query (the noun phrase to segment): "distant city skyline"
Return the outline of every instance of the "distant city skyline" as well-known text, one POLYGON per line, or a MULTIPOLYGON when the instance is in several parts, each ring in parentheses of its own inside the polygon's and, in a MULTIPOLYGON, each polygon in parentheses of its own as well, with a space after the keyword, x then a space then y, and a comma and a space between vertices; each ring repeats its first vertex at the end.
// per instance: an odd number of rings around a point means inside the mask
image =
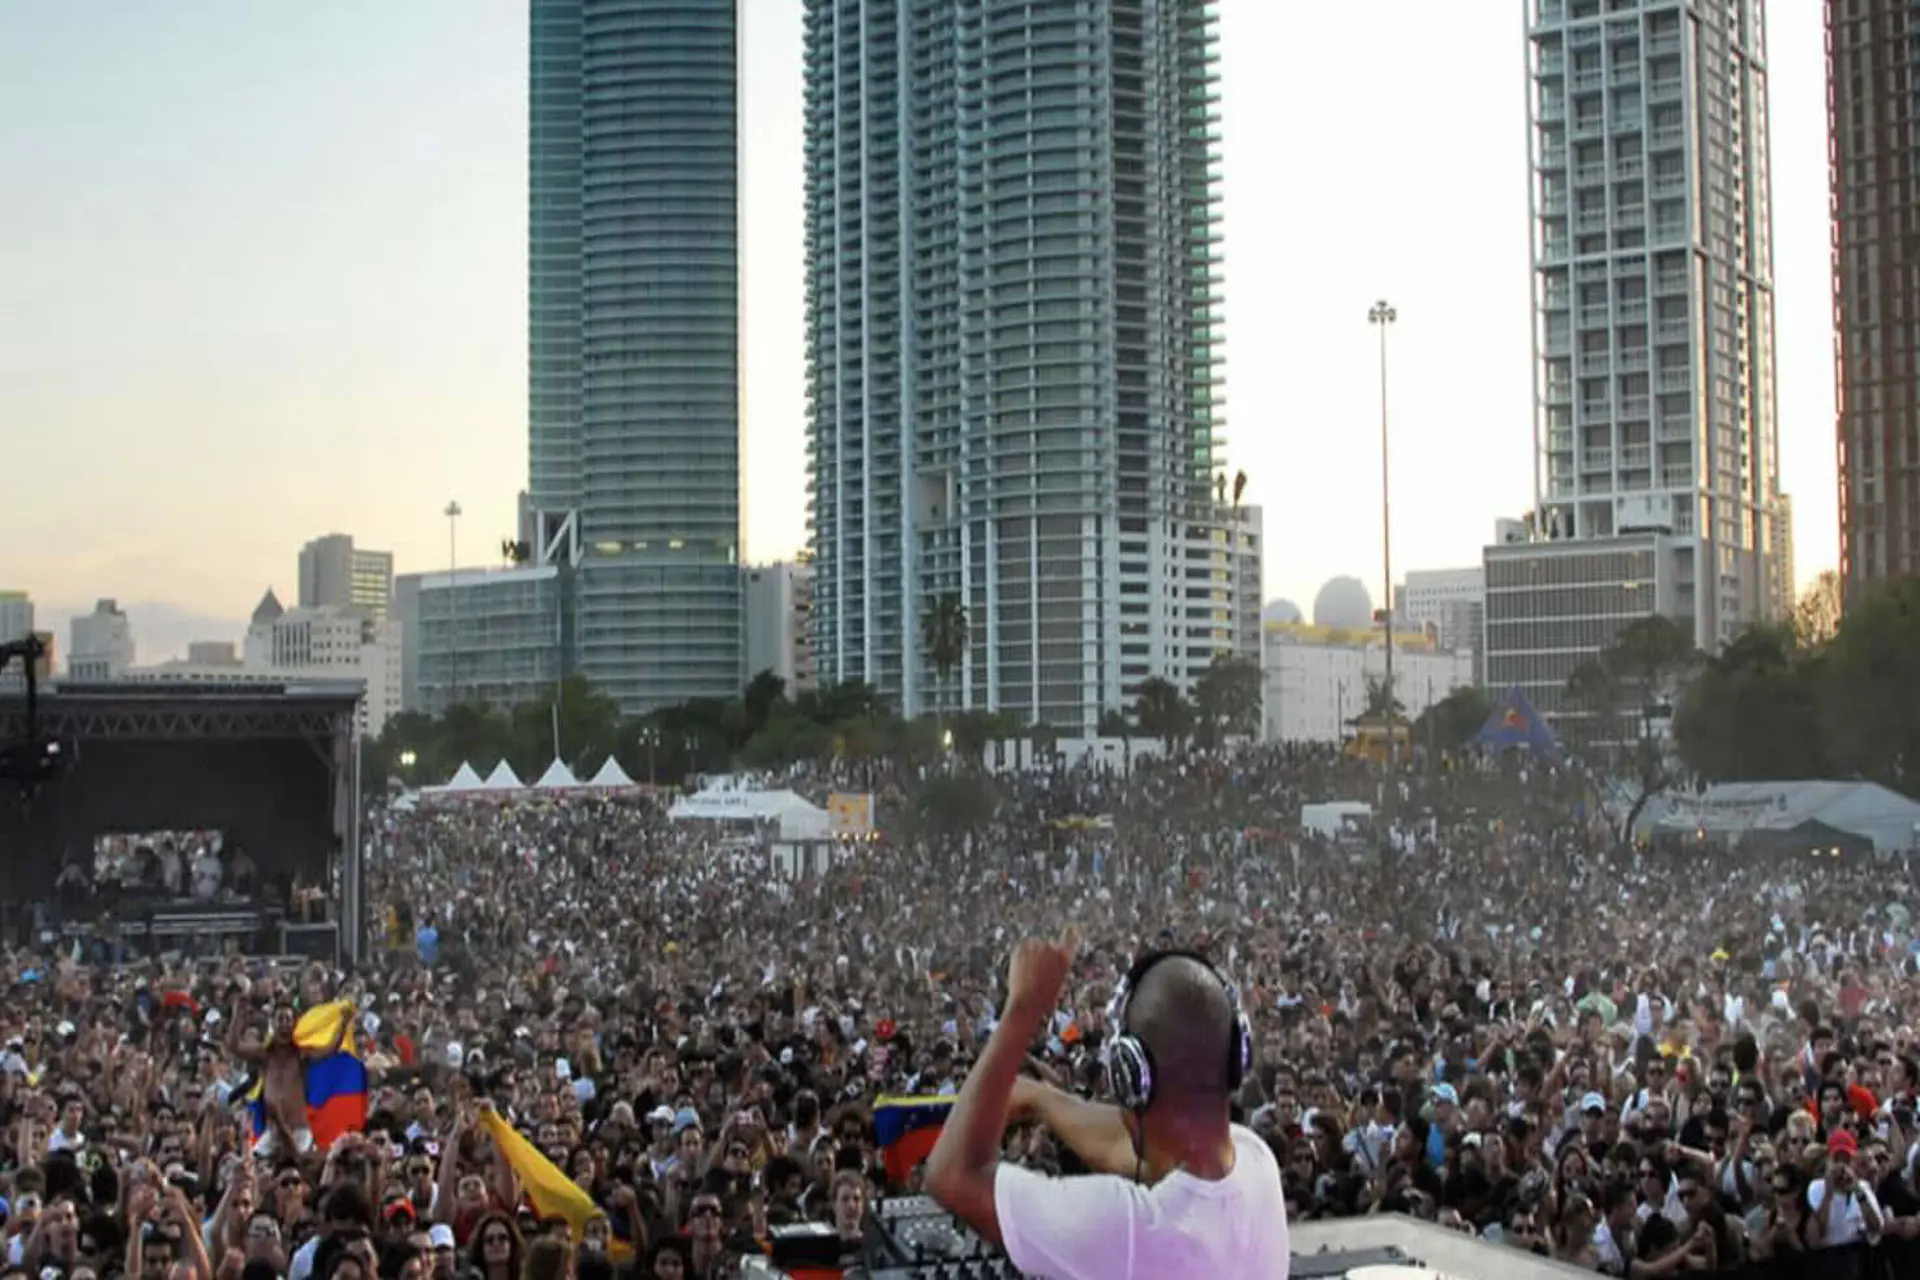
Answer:
MULTIPOLYGON (((462 561, 491 562, 526 484, 526 0, 422 0, 399 8, 360 0, 269 13, 239 0, 119 7, 116 22, 57 0, 23 0, 0 11, 0 112, 56 126, 0 132, 0 156, 18 195, 0 210, 0 416, 25 438, 10 460, 40 477, 0 510, 0 586, 28 589, 47 628, 111 595, 130 611, 142 661, 171 656, 158 637, 180 619, 209 621, 178 639, 235 637, 265 586, 291 598, 299 545, 324 529, 393 551, 399 573, 446 566, 446 500, 460 500, 462 561)), ((1525 40, 1518 5, 1438 6, 1405 0, 1346 6, 1283 6, 1223 0, 1226 459, 1266 511, 1266 595, 1306 602, 1325 578, 1352 572, 1379 596, 1370 302, 1383 294, 1399 309, 1391 350, 1397 563, 1407 569, 1472 565, 1498 518, 1531 505, 1525 40), (1326 50, 1366 49, 1365 75, 1326 50)), ((795 0, 742 0, 744 559, 780 560, 805 545, 800 11, 795 0)), ((1818 4, 1769 7, 1782 488, 1794 498, 1797 569, 1803 582, 1837 561, 1824 68, 1818 4)))

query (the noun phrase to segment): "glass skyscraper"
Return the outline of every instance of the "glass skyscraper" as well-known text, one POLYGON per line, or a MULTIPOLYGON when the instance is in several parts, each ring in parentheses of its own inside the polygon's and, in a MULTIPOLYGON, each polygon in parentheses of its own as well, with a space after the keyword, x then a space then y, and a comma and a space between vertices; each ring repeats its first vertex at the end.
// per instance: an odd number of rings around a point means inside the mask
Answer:
POLYGON ((577 512, 582 549, 573 665, 631 713, 699 697, 732 697, 741 683, 739 463, 736 0, 531 0, 529 327, 530 502, 543 512, 577 512))
POLYGON ((805 34, 811 521, 816 662, 821 683, 867 680, 909 715, 962 706, 999 710, 1070 733, 1094 730, 1102 711, 1123 709, 1142 679, 1158 675, 1184 687, 1234 642, 1230 529, 1218 484, 1217 21, 1209 0, 807 0, 805 34), (971 626, 967 656, 943 684, 923 651, 921 623, 931 601, 950 594, 964 602, 971 626))

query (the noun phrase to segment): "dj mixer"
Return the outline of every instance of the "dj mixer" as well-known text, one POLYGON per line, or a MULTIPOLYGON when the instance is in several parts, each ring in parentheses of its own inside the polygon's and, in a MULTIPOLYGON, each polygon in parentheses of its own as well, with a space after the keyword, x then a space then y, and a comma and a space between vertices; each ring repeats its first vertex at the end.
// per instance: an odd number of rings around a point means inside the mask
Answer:
POLYGON ((864 1237, 866 1273, 874 1280, 1013 1280, 1020 1275, 1001 1249, 991 1244, 925 1196, 904 1196, 878 1201, 872 1208, 864 1237))
MULTIPOLYGON (((861 1248, 861 1267, 843 1274, 863 1280, 1017 1280, 1021 1275, 1004 1253, 925 1196, 903 1196, 881 1200, 869 1206, 861 1248)), ((1294 1280, 1453 1280, 1427 1268, 1397 1247, 1336 1248, 1292 1257, 1290 1273, 1294 1280)), ((767 1265, 744 1274, 772 1277, 806 1274, 810 1268, 834 1274, 840 1243, 832 1229, 814 1223, 776 1229, 767 1265)))

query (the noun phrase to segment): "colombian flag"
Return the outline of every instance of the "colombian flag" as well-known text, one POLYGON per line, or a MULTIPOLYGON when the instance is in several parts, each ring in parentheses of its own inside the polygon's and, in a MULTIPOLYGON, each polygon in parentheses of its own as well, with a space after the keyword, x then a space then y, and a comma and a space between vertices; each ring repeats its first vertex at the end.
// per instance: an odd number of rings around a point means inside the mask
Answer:
MULTIPOLYGON (((351 1002, 339 1001, 315 1007, 298 1019, 291 1038, 302 1051, 335 1049, 304 1064, 307 1119, 316 1147, 324 1151, 343 1133, 364 1129, 368 1113, 368 1081, 365 1067, 354 1051, 352 1024, 354 1010, 351 1002)), ((255 1137, 266 1132, 264 1080, 256 1081, 247 1094, 255 1137)))
POLYGON ((883 1096, 876 1100, 874 1115, 875 1132, 888 1178, 897 1184, 907 1184, 914 1169, 928 1158, 957 1099, 953 1097, 917 1097, 883 1096))

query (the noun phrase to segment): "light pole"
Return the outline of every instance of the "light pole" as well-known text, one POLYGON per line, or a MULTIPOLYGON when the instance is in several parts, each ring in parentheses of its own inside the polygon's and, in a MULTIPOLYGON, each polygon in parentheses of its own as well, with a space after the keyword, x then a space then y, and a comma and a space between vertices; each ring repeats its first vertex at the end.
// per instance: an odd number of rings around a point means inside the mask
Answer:
POLYGON ((652 726, 641 728, 639 735, 640 744, 645 747, 647 755, 647 781, 650 786, 655 784, 655 751, 661 741, 661 735, 658 729, 652 726))
POLYGON ((1376 302, 1368 313, 1369 323, 1377 327, 1379 336, 1381 475, 1381 503, 1383 575, 1385 593, 1384 628, 1385 717, 1390 785, 1397 772, 1397 745, 1394 735, 1394 610, 1391 550, 1390 486, 1387 386, 1387 331, 1397 318, 1397 312, 1385 299, 1376 302))
POLYGON ((463 511, 456 500, 450 500, 442 512, 449 522, 449 566, 450 660, 447 705, 449 709, 458 701, 459 623, 457 585, 457 522, 463 511))

